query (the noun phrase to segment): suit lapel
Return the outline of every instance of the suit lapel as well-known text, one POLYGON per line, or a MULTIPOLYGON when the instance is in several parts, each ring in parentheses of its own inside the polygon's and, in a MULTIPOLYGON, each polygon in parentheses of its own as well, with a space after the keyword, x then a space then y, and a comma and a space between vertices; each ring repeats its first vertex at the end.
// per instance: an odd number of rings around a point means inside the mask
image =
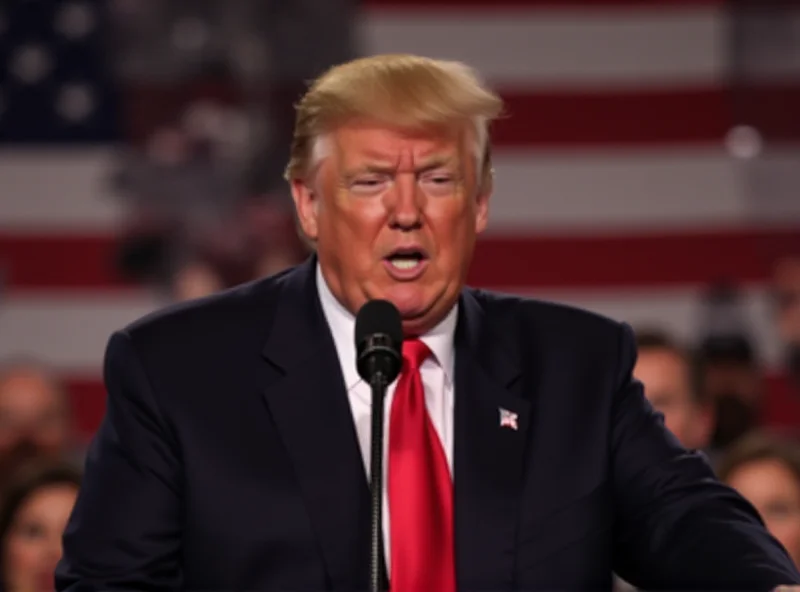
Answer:
MULTIPOLYGON (((521 389, 521 377, 519 345, 513 340, 514 330, 512 321, 505 326, 490 327, 481 306, 471 291, 465 289, 461 298, 456 344, 454 479, 457 580, 461 589, 511 589, 513 585, 513 563, 519 503, 523 484, 523 461, 527 431, 530 421, 530 403, 517 394, 521 389), (500 426, 503 417, 506 425, 500 426)), ((492 319, 490 324, 500 323, 499 319, 492 319)))
POLYGON ((284 283, 269 338, 263 352, 270 366, 265 394, 270 413, 290 457, 332 585, 336 589, 366 589, 368 584, 369 518, 369 491, 343 377, 332 336, 325 320, 317 294, 315 275, 316 258, 283 277, 284 283))

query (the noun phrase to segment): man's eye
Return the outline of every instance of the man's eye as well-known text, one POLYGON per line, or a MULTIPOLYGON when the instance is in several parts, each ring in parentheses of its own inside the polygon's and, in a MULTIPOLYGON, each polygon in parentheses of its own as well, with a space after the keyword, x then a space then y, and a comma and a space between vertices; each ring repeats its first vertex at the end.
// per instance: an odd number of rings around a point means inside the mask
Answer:
POLYGON ((433 173, 423 176, 421 180, 426 183, 437 185, 442 185, 450 183, 454 181, 454 176, 449 173, 438 172, 440 173, 433 173))
POLYGON ((390 179, 379 176, 370 176, 368 177, 360 177, 353 179, 350 185, 351 190, 356 193, 372 195, 383 191, 390 179))
POLYGON ((451 193, 454 189, 455 179, 454 175, 445 173, 436 173, 424 176, 420 180, 420 184, 423 189, 433 195, 441 195, 451 193))

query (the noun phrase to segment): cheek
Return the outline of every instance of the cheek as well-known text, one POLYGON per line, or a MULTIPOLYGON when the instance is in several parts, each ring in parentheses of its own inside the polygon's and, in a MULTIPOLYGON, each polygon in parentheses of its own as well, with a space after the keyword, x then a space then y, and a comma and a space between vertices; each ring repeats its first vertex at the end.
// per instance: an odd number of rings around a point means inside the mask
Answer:
POLYGON ((346 194, 339 194, 324 218, 324 223, 328 226, 337 243, 333 247, 341 249, 346 249, 355 245, 373 241, 385 224, 386 209, 379 198, 361 199, 355 198, 346 194))
POLYGON ((691 424, 690 417, 687 409, 683 408, 680 408, 673 411, 674 418, 673 421, 676 425, 682 432, 687 432, 691 424))
POLYGON ((791 553, 796 553, 800 552, 800 520, 796 518, 789 520, 767 520, 767 528, 787 549, 791 553))
POLYGON ((665 414, 665 425, 682 443, 691 435, 684 417, 673 411, 665 414))
POLYGON ((452 244, 454 249, 458 249, 475 235, 474 209, 462 198, 453 199, 431 200, 426 211, 426 215, 434 233, 439 240, 439 245, 443 247, 452 244))
POLYGON ((40 545, 35 542, 23 540, 16 537, 9 540, 8 544, 5 551, 5 566, 7 573, 11 574, 29 571, 35 569, 39 562, 39 558, 42 554, 40 545))

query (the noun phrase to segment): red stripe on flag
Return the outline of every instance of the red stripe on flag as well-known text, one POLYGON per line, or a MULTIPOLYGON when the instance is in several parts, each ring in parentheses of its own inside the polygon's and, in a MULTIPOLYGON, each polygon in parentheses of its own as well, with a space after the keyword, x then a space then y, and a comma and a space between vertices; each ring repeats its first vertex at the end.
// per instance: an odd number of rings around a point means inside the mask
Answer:
POLYGON ((529 288, 600 288, 662 286, 685 284, 705 284, 723 280, 739 283, 761 282, 769 278, 774 256, 790 250, 792 246, 800 248, 800 230, 741 230, 688 232, 669 234, 616 235, 597 237, 545 237, 507 236, 484 241, 476 251, 469 280, 471 284, 481 286, 508 286, 529 288))
MULTIPOLYGON (((565 236, 504 235, 487 237, 479 242, 469 279, 471 284, 481 286, 510 286, 522 288, 571 288, 652 287, 715 282, 724 279, 737 282, 761 282, 769 277, 774 256, 794 250, 800 252, 800 231, 780 229, 726 229, 689 232, 622 234, 598 236, 569 235, 565 236)), ((7 269, 6 286, 9 290, 45 292, 52 290, 74 291, 131 289, 113 269, 114 236, 78 236, 32 235, 0 236, 0 267, 7 269)))
POLYGON ((800 429, 800 386, 792 382, 786 375, 769 375, 767 379, 766 391, 767 395, 765 399, 762 417, 764 422, 768 425, 785 429, 797 437, 800 429))
POLYGON ((106 404, 106 391, 102 379, 98 377, 81 375, 77 376, 65 375, 63 380, 70 398, 75 426, 79 436, 85 441, 91 438, 99 426, 104 416, 106 404))
POLYGON ((506 117, 495 122, 492 132, 493 143, 500 146, 556 148, 586 146, 689 145, 721 143, 732 122, 726 104, 726 94, 720 89, 677 89, 627 92, 621 91, 585 91, 578 93, 550 92, 542 91, 531 93, 509 90, 502 93, 506 106, 506 117))
MULTIPOLYGON (((772 84, 732 89, 713 87, 626 90, 616 89, 591 89, 563 91, 542 89, 499 88, 506 103, 506 117, 496 122, 492 134, 493 143, 499 147, 520 147, 550 149, 561 147, 700 145, 720 144, 731 127, 745 123, 759 127, 766 137, 776 140, 800 139, 800 118, 796 117, 795 105, 800 104, 800 86, 772 84)), ((126 120, 130 122, 129 134, 134 141, 142 142, 156 128, 174 120, 185 106, 195 100, 206 99, 229 105, 241 102, 241 92, 231 85, 205 81, 192 85, 180 86, 138 85, 130 90, 129 109, 126 120)), ((281 94, 288 110, 301 91, 286 91, 281 94)))
POLYGON ((589 146, 686 145, 718 144, 732 127, 745 124, 756 128, 765 139, 780 142, 800 140, 800 119, 797 115, 797 106, 800 102, 800 85, 777 84, 741 85, 729 88, 706 88, 642 91, 586 91, 575 93, 505 91, 503 95, 510 116, 497 122, 493 134, 493 141, 499 146, 533 146, 545 148, 589 146))
POLYGON ((129 287, 118 272, 115 265, 117 239, 115 235, 100 234, 92 235, 25 234, 0 235, 0 277, 6 289, 24 288, 32 290, 67 289, 116 289, 129 287))
MULTIPOLYGON (((92 436, 100 424, 105 411, 106 395, 102 379, 83 376, 77 377, 66 376, 65 381, 71 397, 75 419, 80 437, 86 441, 92 436)), ((767 377, 767 394, 764 411, 764 420, 768 425, 796 429, 800 422, 800 392, 792 386, 784 376, 777 374, 767 377)))

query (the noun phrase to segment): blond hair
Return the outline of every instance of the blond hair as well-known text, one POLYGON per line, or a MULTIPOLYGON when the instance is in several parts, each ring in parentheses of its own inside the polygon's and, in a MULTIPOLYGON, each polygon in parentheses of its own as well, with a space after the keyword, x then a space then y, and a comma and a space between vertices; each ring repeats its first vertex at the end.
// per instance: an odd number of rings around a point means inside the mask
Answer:
POLYGON ((439 60, 407 54, 388 54, 361 58, 333 67, 316 80, 296 106, 296 120, 289 162, 284 175, 287 180, 305 180, 321 156, 320 144, 324 136, 338 126, 356 119, 365 119, 403 129, 412 130, 456 125, 469 122, 473 125, 481 180, 489 179, 491 175, 491 158, 488 131, 489 124, 500 115, 503 107, 501 98, 485 86, 472 69, 460 62, 439 60))

